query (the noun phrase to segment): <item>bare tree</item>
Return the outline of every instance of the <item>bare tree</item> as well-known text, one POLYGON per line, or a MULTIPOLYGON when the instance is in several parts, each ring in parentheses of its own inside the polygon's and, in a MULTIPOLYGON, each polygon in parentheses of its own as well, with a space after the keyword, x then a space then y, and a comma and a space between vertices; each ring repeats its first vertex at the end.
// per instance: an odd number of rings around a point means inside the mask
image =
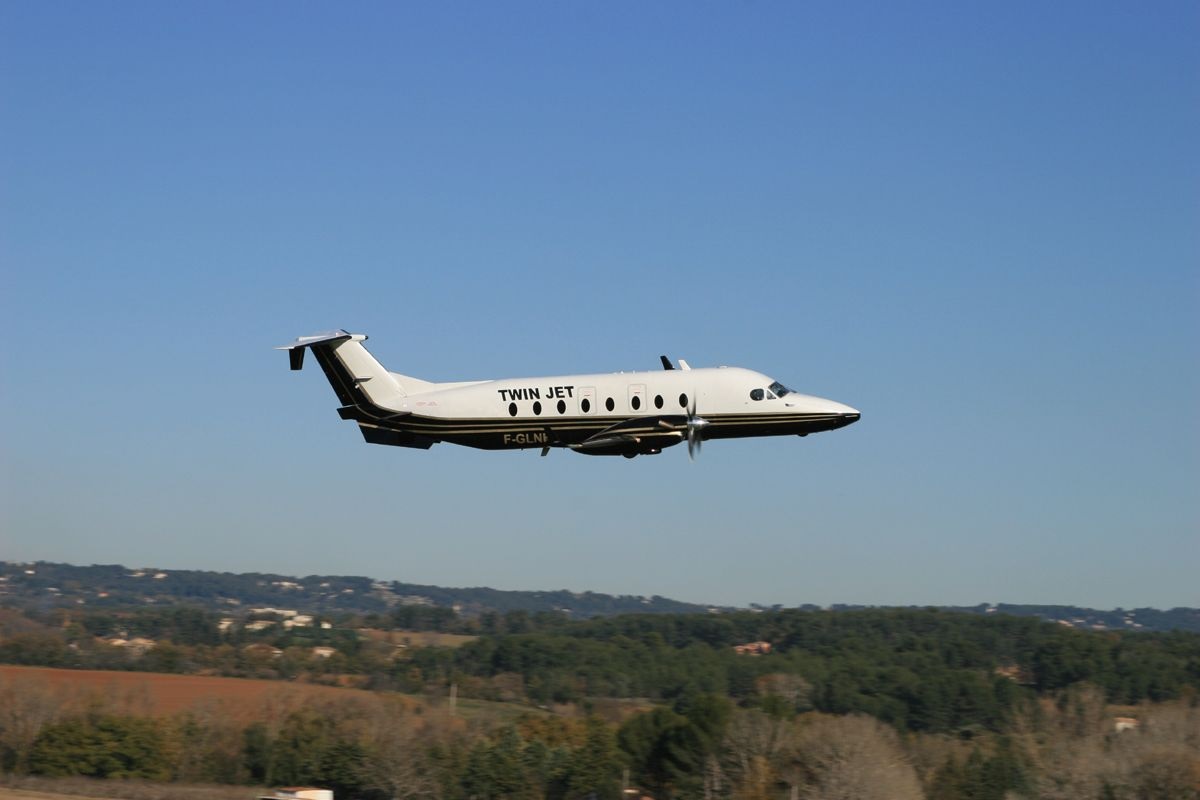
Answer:
POLYGON ((1119 800, 1200 800, 1200 710, 1183 703, 1142 706, 1131 712, 1137 721, 1135 728, 1119 731, 1114 728, 1114 710, 1107 705, 1103 693, 1093 687, 1082 685, 1073 687, 1056 703, 1043 703, 1034 714, 1018 715, 1012 725, 1013 738, 1029 759, 1033 795, 1041 800, 1091 800, 1103 796, 1119 800))
POLYGON ((57 721, 63 714, 63 702, 61 696, 50 688, 44 681, 32 678, 5 678, 0 675, 0 757, 0 767, 4 767, 3 760, 7 760, 12 771, 21 775, 27 771, 29 754, 34 742, 44 727, 57 721))
POLYGON ((386 793, 393 800, 421 800, 438 797, 439 790, 428 754, 428 746, 438 735, 433 721, 407 712, 402 705, 382 702, 369 720, 366 732, 368 755, 365 766, 367 779, 372 786, 386 793))
POLYGON ((764 771, 771 772, 770 765, 787 744, 792 729, 789 723, 755 710, 736 710, 725 733, 723 752, 726 771, 735 786, 763 781, 764 771))
POLYGON ((787 673, 771 673, 758 678, 756 682, 756 689, 759 695, 765 698, 770 697, 776 697, 782 700, 790 711, 811 709, 810 701, 812 690, 811 684, 801 676, 787 673))
POLYGON ((896 732, 873 718, 857 715, 838 717, 812 715, 802 721, 792 741, 785 778, 791 787, 791 796, 812 800, 921 800, 923 794, 914 769, 905 756, 896 732))
POLYGON ((734 785, 732 796, 733 800, 773 800, 776 796, 775 786, 776 780, 774 771, 765 757, 757 755, 750 758, 738 781, 734 785))
POLYGON ((1106 773, 1107 782, 1114 795, 1122 800, 1200 800, 1200 709, 1177 703, 1168 705, 1142 707, 1138 712, 1139 726, 1135 729, 1107 734, 1106 773))

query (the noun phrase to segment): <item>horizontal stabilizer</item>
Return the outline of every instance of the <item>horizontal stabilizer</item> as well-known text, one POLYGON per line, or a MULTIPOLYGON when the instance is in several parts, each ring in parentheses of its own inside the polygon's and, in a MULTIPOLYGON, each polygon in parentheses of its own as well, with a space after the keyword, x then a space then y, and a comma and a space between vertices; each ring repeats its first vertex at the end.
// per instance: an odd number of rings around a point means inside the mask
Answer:
POLYGON ((354 338, 354 335, 344 330, 339 330, 321 333, 310 336, 300 337, 287 345, 276 347, 276 349, 289 351, 289 359, 290 367, 293 371, 302 369, 305 349, 309 347, 321 344, 331 344, 354 338))
POLYGON ((382 416, 376 412, 365 410, 356 405, 349 405, 338 408, 338 413, 341 419, 363 422, 377 422, 384 423, 411 415, 411 411, 397 411, 382 416))
POLYGON ((360 423, 359 427, 366 442, 370 443, 421 449, 428 449, 437 441, 431 438, 401 431, 386 429, 360 423))

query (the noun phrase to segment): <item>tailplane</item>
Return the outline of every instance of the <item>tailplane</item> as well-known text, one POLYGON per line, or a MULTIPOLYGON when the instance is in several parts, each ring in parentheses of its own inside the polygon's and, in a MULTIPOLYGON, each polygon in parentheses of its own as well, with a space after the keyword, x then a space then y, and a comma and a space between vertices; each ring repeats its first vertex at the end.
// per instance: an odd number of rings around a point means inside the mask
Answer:
POLYGON ((434 388, 434 384, 387 371, 362 344, 367 335, 338 330, 299 338, 290 344, 275 349, 288 350, 291 370, 302 369, 306 350, 312 351, 343 406, 357 406, 364 409, 393 413, 401 411, 402 398, 434 388))

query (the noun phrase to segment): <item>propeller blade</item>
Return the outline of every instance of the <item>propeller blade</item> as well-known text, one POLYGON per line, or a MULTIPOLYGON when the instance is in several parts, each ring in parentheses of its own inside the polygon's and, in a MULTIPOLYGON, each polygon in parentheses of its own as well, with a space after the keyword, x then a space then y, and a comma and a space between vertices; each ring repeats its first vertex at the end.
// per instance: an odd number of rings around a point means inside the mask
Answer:
POLYGON ((708 421, 698 416, 696 412, 697 408, 694 395, 689 409, 686 427, 688 446, 689 458, 693 460, 699 455, 703 439, 701 434, 704 427, 708 425, 708 421))

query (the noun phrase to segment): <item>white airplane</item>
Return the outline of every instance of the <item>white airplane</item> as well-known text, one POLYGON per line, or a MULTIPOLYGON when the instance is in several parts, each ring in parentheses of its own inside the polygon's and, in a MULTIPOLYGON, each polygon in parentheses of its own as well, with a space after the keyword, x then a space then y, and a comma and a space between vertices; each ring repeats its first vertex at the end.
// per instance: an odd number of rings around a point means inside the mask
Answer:
POLYGON ((427 449, 439 441, 490 450, 540 448, 543 456, 554 446, 589 455, 648 455, 686 440, 690 457, 696 456, 703 440, 757 436, 800 435, 841 428, 860 419, 858 410, 836 402, 795 392, 759 372, 731 367, 691 369, 683 359, 678 370, 666 356, 661 356, 663 370, 460 382, 434 383, 387 371, 361 344, 368 337, 340 330, 301 338, 276 349, 288 350, 291 370, 302 369, 305 349, 311 350, 340 400, 340 418, 357 422, 367 443, 427 449))

